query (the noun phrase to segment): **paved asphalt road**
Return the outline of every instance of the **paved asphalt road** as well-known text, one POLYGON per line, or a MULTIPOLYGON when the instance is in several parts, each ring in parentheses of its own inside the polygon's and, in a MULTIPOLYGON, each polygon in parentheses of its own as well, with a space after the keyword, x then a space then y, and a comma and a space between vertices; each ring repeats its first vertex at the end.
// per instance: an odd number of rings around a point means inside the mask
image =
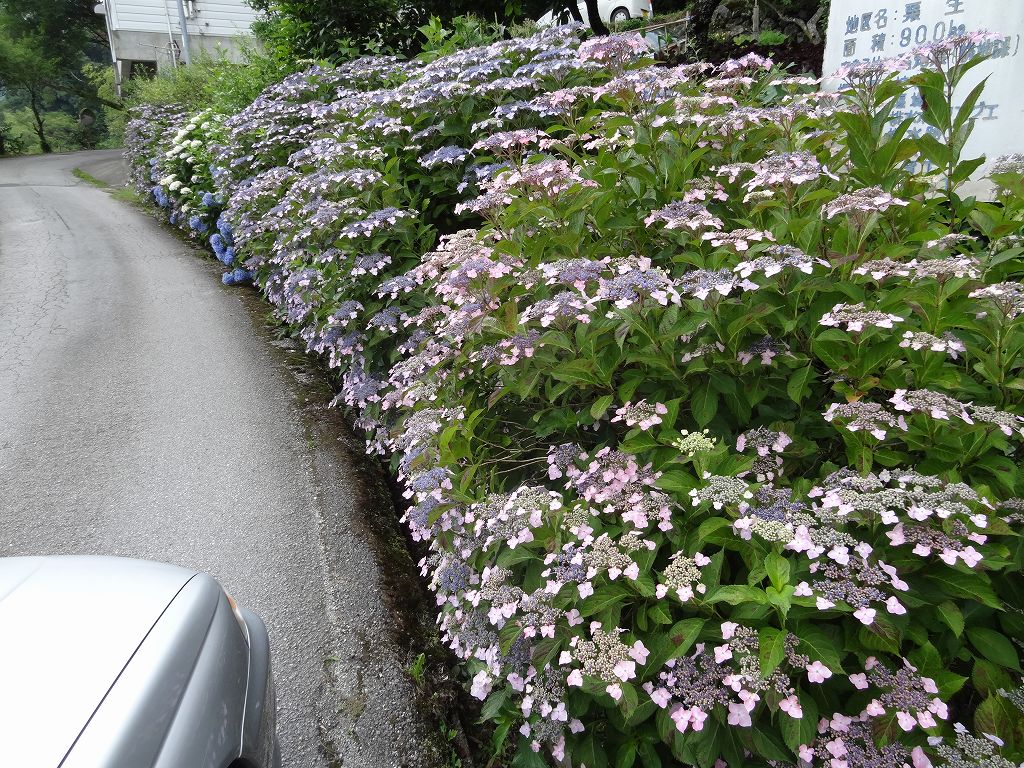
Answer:
POLYGON ((285 350, 271 344, 244 289, 221 287, 216 262, 199 256, 152 217, 71 176, 76 166, 111 182, 124 172, 117 151, 0 160, 0 555, 75 553, 126 555, 172 562, 212 572, 239 601, 261 613, 269 627, 280 699, 279 729, 286 768, 333 765, 379 767, 424 764, 423 727, 414 715, 403 653, 388 634, 394 620, 382 599, 385 590, 364 521, 372 499, 357 451, 342 430, 328 434, 311 414, 317 410, 285 350))

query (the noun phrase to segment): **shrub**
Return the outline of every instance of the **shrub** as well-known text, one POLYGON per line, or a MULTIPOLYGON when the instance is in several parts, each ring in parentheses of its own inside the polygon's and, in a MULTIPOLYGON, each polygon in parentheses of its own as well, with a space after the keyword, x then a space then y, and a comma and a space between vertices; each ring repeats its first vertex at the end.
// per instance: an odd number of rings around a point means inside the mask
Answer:
POLYGON ((409 2, 405 0, 377 0, 357 6, 330 0, 252 0, 252 6, 263 14, 256 27, 257 34, 275 50, 294 57, 327 60, 337 64, 349 60, 353 49, 410 55, 418 53, 424 39, 419 28, 435 17, 443 24, 472 25, 474 16, 500 24, 513 23, 540 16, 547 10, 550 0, 480 0, 470 3, 459 1, 409 2))
POLYGON ((288 65, 251 49, 243 51, 243 61, 235 62, 222 57, 216 58, 205 52, 200 52, 190 64, 173 68, 151 78, 135 78, 126 83, 126 100, 130 106, 173 106, 191 112, 206 108, 225 115, 236 112, 252 103, 267 86, 278 81, 293 69, 288 65))
POLYGON ((613 30, 617 33, 623 33, 628 31, 639 30, 656 23, 661 23, 666 20, 659 16, 653 18, 644 16, 639 17, 635 17, 619 22, 613 22, 613 30))
POLYGON ((103 64, 88 64, 82 67, 83 76, 96 91, 99 96, 109 102, 101 105, 97 117, 97 134, 102 137, 100 148, 116 148, 124 146, 124 133, 128 115, 125 108, 110 106, 121 102, 115 85, 114 69, 107 62, 103 64))
POLYGON ((502 24, 488 22, 474 15, 457 16, 450 21, 450 28, 446 27, 439 17, 433 16, 429 18, 428 22, 417 30, 423 39, 417 59, 424 62, 429 62, 463 49, 482 46, 496 41, 505 36, 506 30, 502 24))
MULTIPOLYGON (((57 110, 40 111, 40 116, 44 124, 47 141, 52 151, 66 152, 82 149, 81 130, 77 120, 66 112, 57 110)), ((29 107, 23 107, 8 111, 4 114, 9 118, 8 134, 14 141, 20 152, 36 153, 40 151, 37 123, 34 115, 29 107)))
POLYGON ((0 156, 13 155, 19 154, 25 149, 22 140, 15 132, 4 113, 0 113, 0 156))
POLYGON ((788 76, 757 55, 712 66, 651 67, 639 37, 619 36, 580 42, 571 26, 452 54, 427 64, 379 57, 290 76, 236 115, 219 118, 149 111, 129 127, 136 181, 180 216, 197 211, 197 189, 222 195, 220 228, 284 322, 339 373, 338 404, 352 409, 372 451, 389 456, 411 502, 404 521, 431 550, 421 565, 437 597, 441 633, 464 663, 484 718, 496 722, 495 750, 516 744, 515 764, 634 765, 1010 766, 1024 757, 1020 683, 1022 478, 1018 466, 1024 429, 1023 157, 1004 158, 992 168, 998 199, 982 203, 958 191, 980 162, 960 155, 980 89, 953 108, 946 95, 981 58, 987 38, 968 34, 915 52, 930 67, 906 80, 899 70, 910 62, 869 64, 843 72, 849 86, 840 96, 813 91, 815 81, 788 76), (912 88, 921 92, 928 131, 919 138, 889 117, 912 88), (188 193, 164 183, 168 175, 201 179, 188 193))
POLYGON ((755 43, 760 45, 769 47, 783 45, 790 37, 784 33, 777 30, 767 29, 761 31, 758 36, 742 34, 733 38, 733 42, 739 46, 755 43))

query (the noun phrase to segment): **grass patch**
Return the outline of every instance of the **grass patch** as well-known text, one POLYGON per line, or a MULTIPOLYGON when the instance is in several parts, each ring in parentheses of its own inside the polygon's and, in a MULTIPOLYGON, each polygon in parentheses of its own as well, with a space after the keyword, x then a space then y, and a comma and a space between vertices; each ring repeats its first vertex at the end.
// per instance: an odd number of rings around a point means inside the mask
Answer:
POLYGON ((79 168, 75 168, 72 172, 74 176, 96 187, 103 189, 110 189, 109 185, 106 183, 85 171, 79 168))
POLYGON ((86 182, 91 185, 107 192, 115 199, 135 206, 144 207, 144 202, 139 194, 135 190, 130 187, 122 187, 116 188, 101 180, 85 171, 80 168, 76 168, 71 171, 74 176, 86 182))
POLYGON ((120 188, 116 189, 112 189, 103 184, 108 190, 113 198, 137 206, 143 206, 143 201, 139 194, 133 189, 129 187, 120 188))

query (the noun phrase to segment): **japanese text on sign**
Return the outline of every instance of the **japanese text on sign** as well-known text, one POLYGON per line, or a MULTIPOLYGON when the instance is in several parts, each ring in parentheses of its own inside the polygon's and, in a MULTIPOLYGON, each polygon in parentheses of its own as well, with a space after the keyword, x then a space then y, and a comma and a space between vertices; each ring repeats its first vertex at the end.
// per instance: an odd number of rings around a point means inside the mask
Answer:
MULTIPOLYGON (((1001 0, 832 0, 823 72, 827 76, 843 66, 907 55, 920 46, 936 43, 970 32, 983 30, 995 33, 996 37, 979 44, 979 51, 991 59, 970 73, 963 86, 962 98, 983 78, 988 77, 984 94, 974 109, 975 129, 964 156, 985 156, 989 162, 1004 154, 1024 151, 1024 139, 1018 125, 1024 124, 1024 92, 1014 83, 1021 83, 1024 72, 1024 2, 1007 3, 1001 0)), ((921 110, 920 96, 909 91, 892 114, 895 121, 918 117, 921 110)), ((929 128, 921 121, 915 120, 909 132, 918 136, 929 128)), ((984 185, 973 185, 971 192, 984 193, 984 185)), ((836 88, 840 83, 826 80, 826 88, 836 88)), ((984 166, 976 177, 981 178, 986 170, 984 166)))

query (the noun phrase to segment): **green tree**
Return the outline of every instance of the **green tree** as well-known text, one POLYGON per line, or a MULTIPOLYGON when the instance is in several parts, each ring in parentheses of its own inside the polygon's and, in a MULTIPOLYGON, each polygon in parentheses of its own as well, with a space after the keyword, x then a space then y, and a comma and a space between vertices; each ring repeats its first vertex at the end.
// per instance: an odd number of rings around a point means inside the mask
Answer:
POLYGON ((44 153, 52 152, 52 147, 47 137, 44 117, 45 105, 44 100, 49 84, 55 77, 57 65, 54 61, 43 56, 43 45, 38 35, 30 34, 17 38, 12 37, 4 27, 0 26, 0 85, 6 91, 25 98, 33 117, 33 127, 38 139, 40 150, 44 153))
MULTIPOLYGON (((90 65, 109 62, 109 53, 105 27, 102 17, 94 13, 92 0, 34 0, 30 4, 19 0, 0 0, 0 89, 11 108, 26 107, 32 114, 32 128, 42 152, 52 151, 53 143, 47 123, 49 113, 51 122, 65 133, 69 121, 77 121, 82 110, 102 106, 112 109, 124 108, 114 94, 100 95, 97 79, 90 71, 90 65)), ((94 145, 98 139, 94 130, 80 132, 83 146, 94 145)))
POLYGON ((776 16, 780 22, 796 26, 809 42, 816 45, 821 43, 821 31, 819 25, 828 10, 829 4, 827 0, 754 0, 754 14, 760 14, 760 5, 764 7, 776 16))
POLYGON ((15 38, 30 34, 37 34, 41 37, 40 44, 48 57, 76 61, 84 54, 92 59, 102 55, 109 62, 109 45, 103 16, 94 12, 95 0, 8 0, 0 0, 0 13, 3 17, 2 25, 15 38))
POLYGON ((9 123, 5 114, 0 110, 0 156, 14 155, 20 154, 23 150, 20 138, 14 132, 13 126, 9 123))
MULTIPOLYGON (((251 6, 266 16, 259 32, 271 40, 271 48, 285 51, 286 56, 337 61, 351 58, 352 43, 367 44, 373 42, 388 48, 400 48, 400 31, 402 19, 398 16, 398 4, 393 0, 367 0, 359 4, 339 3, 334 0, 251 0, 251 6)), ((411 36, 417 25, 409 27, 411 36)))
MULTIPOLYGON (((351 58, 358 50, 387 51, 410 55, 418 53, 424 40, 417 30, 435 17, 447 28, 456 17, 472 14, 486 21, 509 24, 538 17, 548 10, 567 9, 575 18, 582 20, 575 0, 422 0, 414 4, 400 0, 372 0, 356 5, 329 0, 250 0, 250 4, 265 16, 257 29, 271 51, 280 57, 324 59, 338 61, 351 58)), ((592 19, 596 19, 595 31, 602 34, 608 33, 597 14, 597 0, 585 0, 592 19)))
POLYGON ((749 14, 751 32, 756 36, 760 31, 760 23, 772 18, 776 23, 795 26, 809 42, 816 45, 821 42, 821 23, 829 8, 829 0, 695 0, 687 6, 693 20, 693 32, 698 39, 705 39, 712 24, 716 18, 733 12, 749 14))

